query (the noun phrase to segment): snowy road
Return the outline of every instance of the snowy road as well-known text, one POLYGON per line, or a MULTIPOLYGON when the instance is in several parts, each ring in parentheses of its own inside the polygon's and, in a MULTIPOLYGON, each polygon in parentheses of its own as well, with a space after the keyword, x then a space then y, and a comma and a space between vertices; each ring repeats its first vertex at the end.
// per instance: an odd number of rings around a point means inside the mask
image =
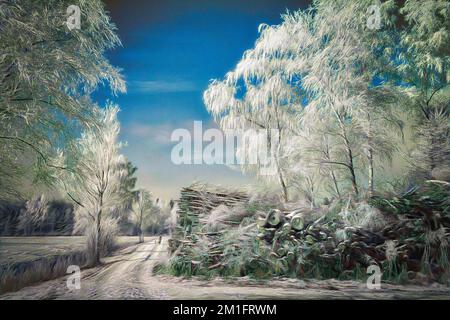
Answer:
POLYGON ((81 288, 78 290, 74 289, 70 290, 67 286, 67 277, 63 277, 36 285, 27 287, 15 292, 10 293, 0 296, 0 299, 160 299, 165 297, 161 292, 150 286, 152 282, 145 279, 151 278, 151 271, 156 261, 166 254, 165 245, 167 239, 163 239, 161 244, 158 243, 156 238, 148 238, 145 243, 128 247, 118 252, 114 255, 103 259, 103 265, 96 268, 83 270, 81 273, 81 288))
POLYGON ((258 283, 245 278, 234 280, 215 279, 208 281, 197 279, 186 279, 160 275, 156 276, 152 275, 152 270, 156 262, 167 257, 167 238, 163 238, 162 244, 157 243, 157 238, 148 238, 145 243, 128 247, 119 251, 114 255, 103 260, 103 265, 95 268, 83 270, 81 274, 81 290, 68 290, 67 285, 67 277, 63 277, 24 288, 18 291, 1 295, 0 299, 227 299, 376 299, 450 299, 450 289, 440 285, 434 285, 426 287, 416 286, 398 286, 382 284, 382 290, 370 290, 362 283, 350 281, 338 281, 334 280, 320 281, 313 280, 307 281, 289 279, 258 283))

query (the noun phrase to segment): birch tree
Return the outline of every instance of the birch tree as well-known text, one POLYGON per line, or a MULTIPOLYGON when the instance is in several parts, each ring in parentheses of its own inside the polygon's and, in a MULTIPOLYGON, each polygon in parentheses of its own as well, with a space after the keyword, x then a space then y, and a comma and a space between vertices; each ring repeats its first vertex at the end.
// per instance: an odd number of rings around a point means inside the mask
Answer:
POLYGON ((401 65, 399 66, 400 74, 404 82, 410 85, 409 89, 412 109, 416 117, 418 126, 416 132, 417 145, 412 155, 413 174, 422 178, 430 178, 433 174, 433 170, 448 170, 450 155, 448 138, 449 136, 448 121, 450 106, 450 88, 449 84, 450 74, 450 22, 450 2, 443 0, 427 0, 423 1, 407 0, 400 9, 405 18, 406 26, 401 35, 401 46, 402 50, 400 55, 401 65))
POLYGON ((99 264, 101 256, 107 249, 117 230, 117 220, 113 217, 115 208, 120 208, 125 200, 122 191, 127 179, 127 161, 124 156, 119 153, 122 144, 118 140, 120 126, 117 117, 118 107, 109 106, 97 111, 101 126, 93 128, 84 132, 73 148, 73 158, 66 157, 66 162, 73 162, 74 171, 65 171, 60 180, 69 197, 76 203, 75 220, 75 229, 87 235, 88 243, 88 252, 93 264, 99 264))
POLYGON ((243 159, 242 168, 246 171, 255 171, 259 177, 268 178, 276 177, 281 188, 285 201, 288 201, 289 173, 286 169, 286 161, 283 156, 285 143, 292 135, 295 129, 294 115, 299 101, 299 94, 278 66, 271 66, 269 61, 260 61, 265 65, 256 66, 255 50, 248 50, 233 71, 228 73, 223 81, 213 81, 204 94, 204 102, 222 129, 243 132, 242 140, 236 153, 243 159), (255 165, 248 159, 257 154, 262 155, 266 150, 270 159, 258 159, 255 165), (267 166, 267 160, 274 162, 275 175, 266 174, 267 166), (245 88, 237 90, 242 81, 245 88))
MULTIPOLYGON (((367 180, 369 193, 374 192, 376 160, 379 164, 390 159, 395 151, 398 137, 386 134, 386 129, 395 127, 399 134, 402 124, 396 112, 397 89, 384 79, 376 84, 375 79, 392 70, 378 69, 389 60, 392 47, 392 39, 389 35, 390 30, 369 31, 365 22, 367 9, 373 3, 364 0, 346 1, 332 1, 324 0, 315 2, 311 10, 299 11, 283 15, 283 23, 275 26, 262 25, 260 35, 253 49, 247 51, 234 70, 226 75, 224 82, 213 82, 205 94, 205 102, 211 113, 223 123, 227 122, 246 121, 255 122, 251 115, 255 108, 247 106, 256 103, 264 107, 263 112, 256 108, 258 116, 264 116, 269 110, 270 119, 278 119, 288 131, 290 138, 295 139, 306 131, 313 135, 316 127, 322 127, 317 121, 327 121, 326 127, 329 131, 327 142, 321 146, 324 141, 320 139, 314 149, 310 145, 297 153, 320 152, 318 165, 330 171, 330 175, 345 170, 353 193, 358 197, 361 185, 367 180), (280 79, 280 86, 273 86, 273 78, 280 79), (334 159, 330 158, 330 147, 336 151, 334 159), (283 117, 275 118, 281 108, 283 117), (273 97, 283 97, 274 103, 273 97), (239 91, 244 86, 245 92, 239 91), (362 166, 368 167, 363 172, 362 166)), ((379 8, 385 17, 394 9, 393 3, 389 0, 379 8)), ((384 19, 385 28, 393 26, 391 20, 384 19)), ((289 164, 281 167, 284 173, 289 172, 289 164)), ((288 141, 280 141, 281 150, 288 141)), ((278 158, 287 158, 282 151, 278 158)), ((340 193, 338 185, 335 190, 340 193)), ((336 176, 333 183, 337 183, 336 176)))
POLYGON ((300 125, 303 130, 301 135, 290 141, 287 148, 288 151, 287 156, 290 161, 292 170, 298 172, 298 179, 295 180, 300 190, 305 188, 302 186, 304 178, 307 186, 316 191, 309 194, 328 194, 340 198, 342 195, 342 181, 346 179, 343 176, 343 168, 332 164, 342 160, 342 153, 340 149, 336 132, 330 125, 328 119, 314 119, 314 127, 301 123, 304 121, 311 121, 303 116, 300 121, 300 125))
MULTIPOLYGON (((382 81, 374 82, 375 78, 384 72, 379 63, 387 58, 380 43, 385 42, 383 30, 372 31, 367 29, 366 24, 362 23, 370 1, 318 1, 313 38, 315 47, 310 58, 312 62, 302 85, 315 94, 306 112, 318 113, 323 117, 334 118, 346 159, 342 162, 334 162, 335 165, 342 165, 348 169, 353 191, 358 195, 357 168, 358 163, 368 167, 367 172, 360 181, 368 180, 369 195, 374 191, 374 178, 375 157, 381 162, 390 159, 396 147, 396 137, 385 132, 387 128, 400 129, 402 125, 394 108, 398 98, 395 88, 382 81)), ((392 3, 380 8, 382 12, 392 10, 392 3)))

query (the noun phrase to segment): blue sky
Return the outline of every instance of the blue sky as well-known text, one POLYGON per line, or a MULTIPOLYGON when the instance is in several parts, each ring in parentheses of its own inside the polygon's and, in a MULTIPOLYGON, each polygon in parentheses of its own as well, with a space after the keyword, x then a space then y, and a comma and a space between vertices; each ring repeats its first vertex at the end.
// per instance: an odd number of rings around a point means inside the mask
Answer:
POLYGON ((121 107, 120 119, 122 128, 121 138, 129 143, 124 152, 138 168, 138 186, 146 188, 153 192, 155 196, 167 199, 177 197, 180 187, 188 185, 194 180, 227 185, 236 185, 252 183, 253 179, 225 166, 213 165, 173 165, 170 158, 171 149, 177 143, 169 141, 172 131, 177 128, 192 129, 194 121, 203 121, 203 128, 214 127, 214 123, 206 110, 202 100, 202 94, 211 79, 221 78, 236 65, 245 50, 252 47, 258 35, 258 27, 260 23, 277 24, 281 21, 280 14, 286 11, 305 7, 304 1, 294 0, 253 0, 245 1, 199 0, 195 1, 169 0, 162 1, 112 0, 106 1, 106 7, 117 26, 124 47, 106 53, 112 64, 123 69, 123 74, 127 82, 128 92, 117 97, 111 97, 108 92, 101 90, 95 97, 102 104, 107 97, 121 107))

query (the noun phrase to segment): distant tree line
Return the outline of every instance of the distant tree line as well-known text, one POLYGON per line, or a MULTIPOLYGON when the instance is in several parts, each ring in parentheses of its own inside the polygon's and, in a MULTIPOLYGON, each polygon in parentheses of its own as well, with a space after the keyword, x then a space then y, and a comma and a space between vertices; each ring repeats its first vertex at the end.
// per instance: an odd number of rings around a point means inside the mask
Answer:
POLYGON ((30 200, 26 202, 20 202, 2 201, 0 204, 0 236, 9 236, 54 235, 72 235, 74 226, 74 206, 69 202, 61 200, 57 200, 47 201, 40 196, 39 198, 30 200), (41 199, 46 202, 41 207, 41 199), (36 206, 40 207, 37 211, 36 206))

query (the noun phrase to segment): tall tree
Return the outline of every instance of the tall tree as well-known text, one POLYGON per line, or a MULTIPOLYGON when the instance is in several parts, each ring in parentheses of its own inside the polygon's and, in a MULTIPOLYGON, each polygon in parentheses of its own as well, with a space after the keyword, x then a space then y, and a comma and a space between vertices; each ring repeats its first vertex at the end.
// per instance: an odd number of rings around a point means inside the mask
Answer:
POLYGON ((243 170, 254 170, 261 177, 268 178, 277 177, 282 190, 285 201, 288 201, 288 174, 285 170, 285 164, 282 157, 284 143, 289 137, 292 128, 291 123, 297 98, 294 89, 281 75, 274 72, 270 78, 259 80, 263 75, 257 75, 247 76, 246 64, 251 62, 252 51, 247 51, 242 60, 233 72, 228 73, 226 79, 222 82, 213 82, 204 94, 204 102, 223 130, 232 130, 242 133, 237 152, 241 159, 243 170), (242 98, 236 98, 238 85, 242 79, 245 84, 245 91, 242 98), (253 157, 257 157, 256 161, 251 161, 253 157))
POLYGON ((29 167, 35 168, 38 173, 56 165, 50 161, 55 149, 64 145, 80 127, 89 127, 97 125, 92 103, 89 98, 90 93, 96 89, 99 83, 108 83, 113 93, 125 91, 125 84, 117 69, 110 65, 104 55, 105 51, 121 44, 115 32, 115 27, 106 12, 101 0, 86 1, 82 0, 54 0, 44 1, 22 0, 16 1, 8 0, 0 2, 0 159, 2 165, 0 169, 0 197, 5 197, 14 193, 19 177, 25 173, 30 173, 29 167), (80 9, 80 29, 69 30, 67 23, 68 17, 67 10, 70 5, 77 5, 80 9))
POLYGON ((151 193, 145 190, 139 190, 136 201, 133 206, 133 216, 132 218, 134 222, 138 229, 139 241, 140 243, 144 242, 144 229, 149 223, 150 216, 154 210, 154 207, 151 195, 151 193))
POLYGON ((119 194, 122 199, 120 206, 116 206, 114 211, 113 218, 117 219, 119 226, 126 227, 128 223, 133 210, 133 204, 137 201, 139 194, 139 190, 136 190, 137 177, 135 176, 137 169, 131 162, 127 160, 124 164, 121 165, 120 169, 126 171, 126 177, 123 182, 120 189, 119 194))
MULTIPOLYGON (((395 139, 381 128, 401 125, 395 112, 396 88, 385 81, 376 81, 381 72, 377 70, 389 57, 389 50, 385 50, 392 40, 384 30, 374 32, 368 29, 365 20, 370 1, 361 0, 347 1, 335 1, 324 0, 315 2, 309 10, 283 14, 283 23, 275 26, 262 26, 260 35, 253 49, 247 51, 234 70, 228 73, 222 82, 213 82, 205 93, 205 103, 210 111, 224 127, 224 123, 236 123, 253 122, 264 128, 266 124, 255 120, 253 113, 276 123, 272 127, 288 130, 290 139, 297 139, 298 133, 314 131, 318 121, 327 121, 326 127, 333 136, 333 148, 338 150, 334 159, 321 157, 320 166, 328 165, 334 173, 345 169, 353 192, 358 197, 361 182, 368 181, 368 190, 373 193, 375 177, 375 160, 380 162, 391 157, 395 149, 395 139), (368 165, 367 171, 363 172, 357 167, 362 164, 368 165)), ((380 9, 384 15, 395 7, 389 0, 380 9)), ((318 148, 298 149, 298 153, 322 149, 319 141, 318 148)), ((279 166, 284 177, 290 170, 288 166, 279 166)), ((279 142, 282 151, 289 139, 279 142)), ((277 158, 287 158, 284 151, 277 158)), ((393 21, 386 21, 386 25, 391 26, 393 21)), ((313 171, 315 166, 308 165, 313 171)), ((305 168, 303 174, 310 170, 305 168)))
MULTIPOLYGON (((360 181, 368 180, 369 195, 374 191, 374 178, 375 157, 377 156, 380 162, 391 157, 395 149, 395 137, 386 133, 387 128, 401 125, 394 108, 397 96, 395 89, 385 82, 378 80, 381 64, 387 57, 382 47, 387 41, 384 37, 385 32, 381 30, 370 30, 365 23, 367 10, 371 1, 331 1, 325 0, 316 2, 317 11, 314 17, 314 27, 310 30, 312 44, 309 57, 311 62, 306 71, 303 86, 312 93, 311 102, 306 108, 307 112, 317 113, 335 123, 337 136, 341 141, 345 157, 344 161, 333 163, 337 165, 342 165, 348 169, 353 191, 358 194, 357 163, 365 164, 368 169, 360 181)), ((382 12, 392 10, 392 3, 387 3, 378 9, 382 12)), ((383 23, 389 25, 389 21, 383 23)))
POLYGON ((423 178, 430 178, 433 174, 433 170, 448 169, 450 159, 448 118, 450 113, 450 31, 450 2, 445 0, 427 0, 423 1, 407 0, 399 10, 405 19, 405 26, 401 34, 400 61, 399 69, 403 82, 409 85, 412 107, 418 123, 416 138, 418 142, 413 154, 412 163, 414 170, 414 175, 423 178))
POLYGON ((106 250, 109 241, 113 240, 117 227, 117 220, 111 217, 115 210, 123 205, 124 199, 122 191, 127 178, 128 171, 126 170, 127 162, 123 155, 119 153, 121 144, 118 140, 120 126, 117 117, 118 107, 109 106, 104 109, 98 109, 98 115, 101 126, 92 128, 84 132, 73 148, 73 154, 66 157, 66 162, 73 162, 74 171, 57 171, 63 174, 60 180, 69 197, 76 203, 76 229, 85 233, 88 237, 88 252, 93 264, 98 264, 102 253, 106 250))

